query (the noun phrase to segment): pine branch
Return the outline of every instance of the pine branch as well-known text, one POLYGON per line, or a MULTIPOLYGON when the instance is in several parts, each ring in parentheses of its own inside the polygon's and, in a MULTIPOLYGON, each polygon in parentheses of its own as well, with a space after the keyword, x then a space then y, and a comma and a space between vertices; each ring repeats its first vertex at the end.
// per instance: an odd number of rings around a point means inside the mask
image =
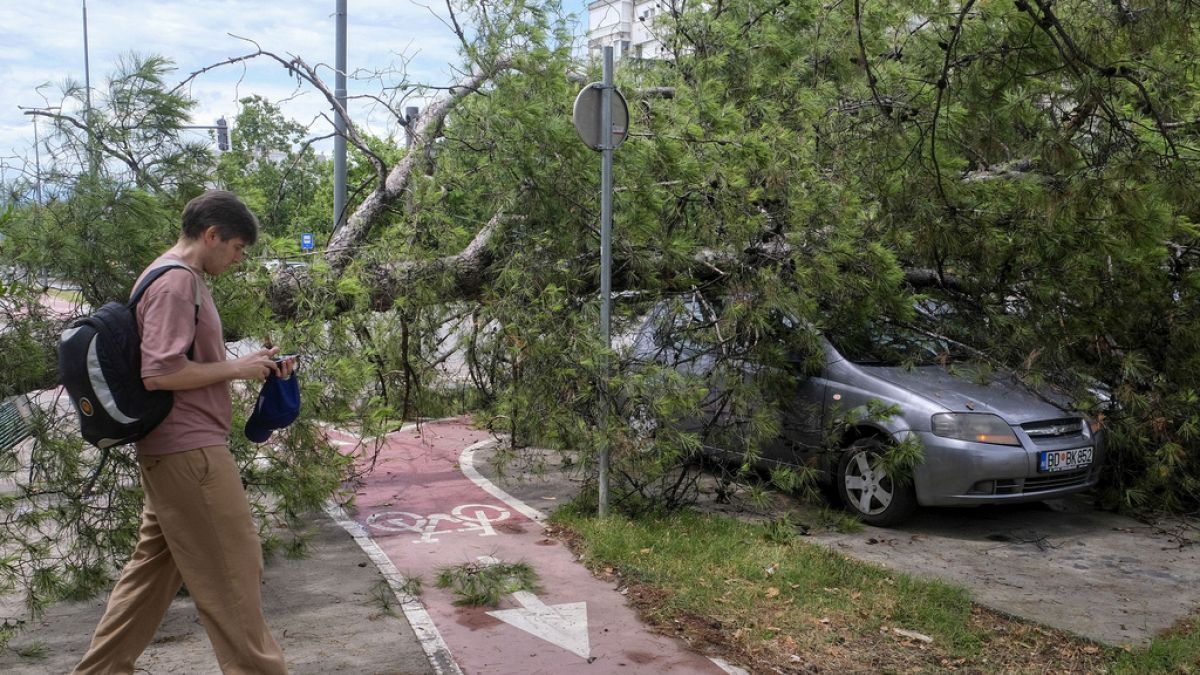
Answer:
POLYGON ((870 62, 866 52, 865 43, 863 35, 861 15, 861 0, 854 0, 854 17, 860 64, 866 73, 868 85, 876 106, 886 116, 890 118, 892 114, 892 107, 884 105, 877 88, 877 80, 871 69, 870 62))
POLYGON ((479 90, 482 85, 509 67, 510 61, 502 59, 486 70, 482 69, 465 78, 451 89, 451 94, 429 106, 414 121, 410 121, 413 131, 413 143, 401 161, 391 168, 386 177, 333 234, 326 251, 326 259, 337 274, 341 272, 352 262, 354 250, 366 240, 374 226, 383 221, 391 207, 407 190, 418 160, 424 158, 424 150, 434 142, 437 131, 448 114, 464 97, 479 90))
MULTIPOLYGON (((1040 17, 1025 0, 1018 0, 1017 6, 1034 18, 1037 24, 1051 39, 1058 47, 1064 60, 1077 74, 1082 74, 1078 66, 1082 66, 1105 77, 1115 77, 1127 81, 1137 89, 1143 107, 1153 118, 1158 131, 1167 145, 1172 158, 1179 159, 1180 154, 1167 125, 1144 83, 1134 75, 1134 70, 1124 66, 1101 66, 1093 61, 1076 43, 1053 10, 1050 0, 1033 0, 1041 14, 1040 17)), ((1122 131, 1133 142, 1137 142, 1136 136, 1126 128, 1116 110, 1106 101, 1101 101, 1114 127, 1122 131)))
POLYGON ((937 127, 946 91, 949 81, 949 73, 953 56, 962 31, 962 27, 967 16, 974 4, 975 0, 968 0, 962 8, 953 29, 953 33, 945 50, 945 55, 940 77, 937 83, 937 95, 932 118, 930 134, 930 156, 934 169, 934 174, 939 194, 943 202, 947 207, 951 206, 943 184, 939 161, 937 155, 937 127))
POLYGON ((84 122, 70 115, 38 109, 24 111, 26 115, 51 118, 59 122, 64 122, 88 134, 91 143, 95 144, 108 156, 119 161, 133 172, 136 184, 158 190, 162 188, 161 184, 149 173, 136 156, 127 149, 123 150, 108 143, 101 134, 97 133, 84 122))
MULTIPOLYGON (((269 51, 264 50, 252 39, 230 34, 231 37, 248 42, 255 46, 255 51, 240 56, 232 57, 221 62, 204 67, 192 73, 172 89, 170 93, 175 93, 200 75, 215 69, 238 63, 243 63, 259 58, 265 58, 276 61, 291 75, 308 84, 321 93, 335 113, 341 115, 347 122, 344 137, 359 151, 365 155, 374 167, 381 183, 385 181, 387 172, 385 163, 369 146, 358 132, 349 115, 335 94, 321 78, 318 74, 315 67, 311 66, 298 57, 285 58, 269 51)), ((323 114, 322 116, 333 124, 333 121, 323 114)))

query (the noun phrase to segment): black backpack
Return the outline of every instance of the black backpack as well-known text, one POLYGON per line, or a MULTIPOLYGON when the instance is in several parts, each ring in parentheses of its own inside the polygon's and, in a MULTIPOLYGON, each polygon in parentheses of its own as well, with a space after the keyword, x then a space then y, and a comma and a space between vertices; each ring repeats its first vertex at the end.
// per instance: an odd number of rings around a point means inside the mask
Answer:
MULTIPOLYGON (((164 262, 148 271, 134 291, 128 303, 109 302, 92 315, 75 320, 62 334, 58 350, 59 377, 79 415, 81 434, 85 440, 103 450, 139 440, 160 424, 173 407, 173 393, 165 390, 147 391, 141 377, 141 340, 135 313, 137 304, 151 283, 173 268, 189 269, 182 263, 164 262)), ((200 281, 196 280, 195 308, 197 322, 201 303, 200 281)))

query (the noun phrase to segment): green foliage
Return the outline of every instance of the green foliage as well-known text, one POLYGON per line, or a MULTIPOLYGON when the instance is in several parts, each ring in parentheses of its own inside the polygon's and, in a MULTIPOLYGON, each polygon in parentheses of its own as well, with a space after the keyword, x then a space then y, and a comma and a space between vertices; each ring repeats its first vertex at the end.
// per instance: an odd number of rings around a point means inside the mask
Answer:
POLYGON ((217 185, 239 195, 259 218, 263 234, 280 240, 270 247, 275 254, 286 257, 298 255, 299 233, 310 232, 322 239, 332 230, 332 197, 331 182, 327 177, 331 169, 329 162, 318 159, 311 145, 303 144, 308 131, 296 122, 284 118, 278 106, 258 95, 242 98, 239 112, 230 127, 230 150, 221 154, 216 169, 217 185))
POLYGON ((405 575, 404 582, 399 589, 402 594, 407 598, 413 599, 418 598, 423 594, 423 583, 421 578, 417 576, 405 575))
MULTIPOLYGON (((395 606, 396 602, 396 596, 387 580, 381 579, 372 587, 371 595, 372 602, 380 608, 381 612, 388 616, 397 617, 400 615, 395 606)), ((417 591, 415 595, 419 595, 420 587, 420 583, 419 579, 408 579, 405 583, 414 585, 417 591)))
POLYGON ((40 642, 34 642, 16 649, 16 653, 24 659, 43 659, 47 654, 47 648, 45 644, 40 642))
MULTIPOLYGON (((84 302, 93 307, 128 295, 137 276, 145 266, 172 244, 178 235, 178 214, 172 215, 160 195, 123 185, 119 181, 103 178, 78 182, 68 198, 41 207, 31 206, 19 210, 7 229, 8 239, 1 255, 4 263, 29 272, 39 271, 61 282, 79 287, 84 302)), ((31 290, 45 290, 35 284, 41 280, 29 279, 27 283, 31 290)))
MULTIPOLYGON (((174 204, 179 208, 187 199, 204 189, 213 161, 206 143, 193 141, 183 127, 188 123, 195 101, 166 86, 166 80, 175 69, 171 60, 160 56, 145 56, 131 53, 122 56, 103 85, 93 87, 90 109, 87 104, 88 93, 82 83, 68 79, 61 87, 59 101, 40 112, 39 117, 50 119, 51 132, 43 137, 41 178, 47 198, 53 200, 67 198, 82 183, 111 181, 156 193, 168 192, 184 198, 174 204)), ((21 187, 27 195, 32 186, 26 183, 21 187)))
MULTIPOLYGON (((1194 507, 1200 464, 1193 435, 1200 424, 1187 395, 1200 378, 1194 190, 1194 89, 1189 75, 1194 7, 1172 2, 1122 18, 1107 6, 1070 2, 1044 17, 1036 6, 973 5, 965 12, 936 3, 844 4, 818 8, 763 1, 663 16, 654 25, 675 59, 622 63, 616 81, 632 100, 632 135, 616 154, 615 248, 617 283, 638 293, 616 299, 612 332, 622 336, 659 298, 698 297, 710 308, 691 337, 725 346, 725 357, 708 374, 631 371, 596 340, 596 160, 574 137, 566 112, 576 86, 556 75, 571 66, 558 41, 547 41, 538 70, 520 66, 493 80, 484 96, 465 98, 448 121, 430 179, 415 189, 404 220, 380 234, 379 257, 411 259, 456 252, 498 209, 520 213, 490 244, 495 261, 481 297, 470 299, 469 367, 494 428, 510 433, 515 446, 538 443, 582 451, 584 465, 593 467, 602 439, 591 431, 605 419, 618 493, 631 504, 683 504, 695 485, 691 463, 704 445, 729 449, 748 468, 778 428, 786 376, 744 382, 739 373, 746 362, 777 366, 797 355, 811 372, 819 358, 814 330, 771 336, 769 326, 781 311, 818 330, 846 333, 882 317, 909 322, 918 292, 950 310, 932 328, 974 347, 987 368, 1014 369, 1030 383, 1060 386, 1108 426, 1113 504, 1194 507), (639 96, 651 87, 670 87, 671 97, 639 96), (1095 396, 1096 384, 1112 395, 1107 407, 1095 396), (617 378, 602 389, 607 363, 617 378)), ((482 64, 516 40, 554 33, 555 24, 514 4, 466 52, 482 64)), ((434 280, 404 294, 411 307, 453 294, 434 280)), ((888 454, 901 466, 920 461, 919 448, 900 446, 888 454)))
POLYGON ((767 521, 763 526, 762 537, 769 543, 786 546, 794 542, 802 532, 798 531, 801 526, 794 521, 790 513, 785 513, 784 515, 767 521))
POLYGON ((446 567, 439 570, 435 584, 438 588, 451 589, 456 597, 455 605, 497 607, 502 596, 521 591, 535 592, 539 590, 536 571, 526 562, 509 563, 502 562, 491 563, 468 563, 457 566, 446 567))
POLYGON ((5 373, 0 378, 0 399, 25 393, 40 386, 54 377, 56 373, 56 354, 47 346, 55 343, 57 325, 46 317, 43 308, 27 290, 15 285, 6 288, 0 295, 0 324, 10 327, 0 332, 0 353, 5 354, 5 373))

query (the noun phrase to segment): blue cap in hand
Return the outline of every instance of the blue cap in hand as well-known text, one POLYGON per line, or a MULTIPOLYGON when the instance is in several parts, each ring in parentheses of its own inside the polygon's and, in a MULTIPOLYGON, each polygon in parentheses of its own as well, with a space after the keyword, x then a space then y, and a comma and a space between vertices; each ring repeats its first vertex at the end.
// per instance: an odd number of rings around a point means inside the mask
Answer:
POLYGON ((300 394, 297 377, 294 373, 286 379, 282 379, 272 372, 264 383, 253 411, 245 426, 245 437, 255 443, 265 442, 270 436, 273 430, 283 428, 291 424, 298 416, 300 409, 300 394))

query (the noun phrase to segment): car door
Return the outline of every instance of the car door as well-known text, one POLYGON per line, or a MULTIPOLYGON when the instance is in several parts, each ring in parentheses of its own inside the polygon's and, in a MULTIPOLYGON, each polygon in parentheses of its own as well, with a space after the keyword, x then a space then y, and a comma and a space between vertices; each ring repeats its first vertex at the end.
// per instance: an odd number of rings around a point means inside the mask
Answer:
MULTIPOLYGON (((705 377, 712 368, 715 358, 704 344, 693 337, 694 326, 704 320, 703 308, 695 301, 688 301, 677 307, 662 305, 657 307, 638 339, 635 349, 642 358, 673 369, 684 375, 705 377)), ((688 417, 674 421, 679 431, 701 433, 708 422, 707 415, 688 417)), ((719 391, 712 391, 703 407, 706 412, 714 408, 713 402, 719 398, 719 391)))
MULTIPOLYGON (((763 458, 774 463, 792 466, 812 466, 825 441, 825 428, 824 423, 826 401, 827 381, 824 370, 814 375, 797 374, 789 386, 783 388, 776 403, 781 415, 781 434, 763 449, 763 458)), ((795 373, 802 373, 802 369, 797 365, 795 373)))

